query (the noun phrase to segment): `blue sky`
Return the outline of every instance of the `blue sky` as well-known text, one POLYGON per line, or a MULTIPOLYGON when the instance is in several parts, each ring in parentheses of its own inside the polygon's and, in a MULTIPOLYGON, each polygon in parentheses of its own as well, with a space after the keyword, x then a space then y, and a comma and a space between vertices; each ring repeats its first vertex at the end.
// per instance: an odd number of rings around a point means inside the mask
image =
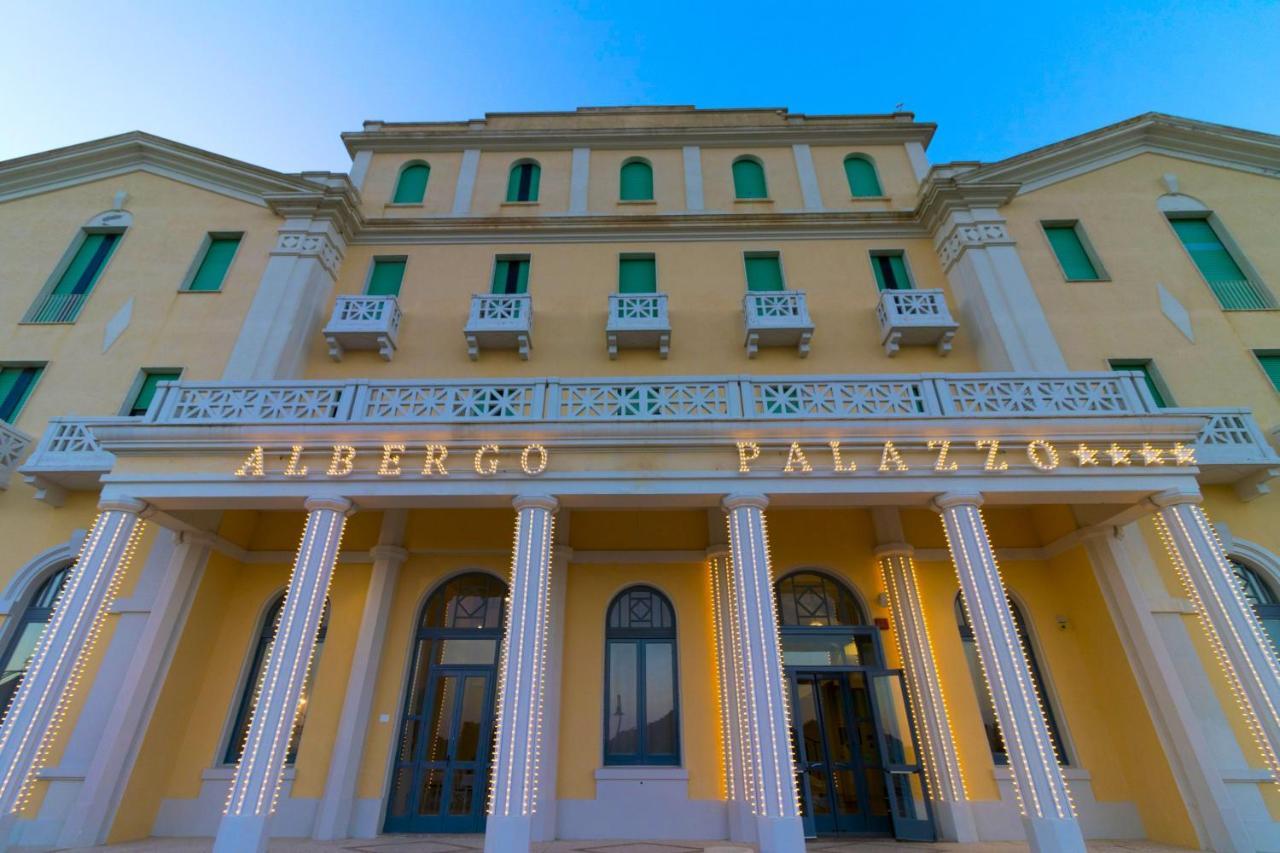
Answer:
POLYGON ((472 118, 489 111, 571 109, 579 105, 692 104, 703 107, 780 106, 807 113, 883 113, 899 104, 940 128, 929 151, 931 160, 998 159, 1152 109, 1280 134, 1280 2, 1091 3, 1057 4, 957 2, 832 3, 566 2, 248 2, 27 2, 9 4, 0 36, 0 160, 137 128, 279 170, 346 169, 350 163, 337 135, 370 118, 398 121, 472 118))

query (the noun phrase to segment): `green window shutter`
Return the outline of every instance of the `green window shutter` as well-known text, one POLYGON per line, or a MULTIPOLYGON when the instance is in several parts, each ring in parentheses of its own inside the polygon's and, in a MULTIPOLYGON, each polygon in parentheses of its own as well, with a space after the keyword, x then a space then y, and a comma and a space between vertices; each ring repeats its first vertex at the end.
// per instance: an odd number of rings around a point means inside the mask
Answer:
POLYGON ((652 167, 648 163, 641 161, 632 161, 623 165, 620 172, 620 199, 625 200, 653 200, 653 178, 652 167))
POLYGON ((43 368, 37 367, 2 367, 0 371, 0 421, 12 423, 17 419, 43 368))
POLYGON ((1110 361, 1111 370, 1120 371, 1138 372, 1142 374, 1142 378, 1156 405, 1161 408, 1166 408, 1169 404, 1155 380, 1155 374, 1150 362, 1126 361, 1110 361))
POLYGON ((1267 354, 1261 353, 1254 353, 1269 379, 1278 392, 1280 390, 1280 354, 1274 353, 1267 354))
POLYGON ((745 260, 748 290, 753 292, 764 291, 783 291, 784 287, 779 258, 775 256, 748 256, 745 260))
POLYGON ((52 292, 60 295, 89 293, 115 249, 121 235, 117 233, 92 233, 86 235, 75 255, 52 292))
POLYGON ((220 290, 230 265, 242 238, 236 237, 211 237, 206 251, 187 290, 202 292, 215 292, 220 290))
POLYGON ((182 371, 171 370, 167 371, 152 371, 148 370, 144 374, 142 383, 130 407, 129 416, 140 416, 145 415, 155 395, 159 383, 179 380, 182 371))
POLYGON ((879 290, 910 290, 913 286, 908 274, 903 254, 899 253, 884 253, 873 255, 871 259, 879 290))
POLYGON ((619 293, 656 293, 656 266, 654 258, 621 258, 619 264, 619 293))
POLYGON ((399 295, 406 264, 405 260, 382 259, 375 259, 366 291, 367 295, 394 296, 399 295))
POLYGON ((1044 226, 1044 231, 1068 281, 1079 280, 1097 280, 1099 276, 1080 239, 1078 232, 1074 226, 1044 226))
POLYGON ((417 163, 405 167, 400 174, 392 201, 399 204, 420 204, 424 199, 431 167, 424 163, 417 163))
POLYGON ((1243 272, 1207 219, 1170 219, 1171 224, 1181 241, 1224 309, 1234 310, 1266 308, 1271 307, 1271 301, 1258 291, 1243 272))
POLYGON ((527 292, 528 285, 529 259, 520 259, 499 259, 495 265, 494 277, 491 290, 495 294, 523 294, 527 292))
POLYGON ((852 197, 875 197, 884 195, 873 164, 868 159, 857 156, 850 156, 843 161, 852 197))
POLYGON ((540 173, 540 166, 535 163, 519 163, 512 167, 509 176, 506 201, 510 202, 527 201, 537 201, 539 193, 540 173))
POLYGON ((750 159, 739 159, 732 164, 732 171, 736 199, 764 199, 768 197, 764 171, 760 163, 750 159))

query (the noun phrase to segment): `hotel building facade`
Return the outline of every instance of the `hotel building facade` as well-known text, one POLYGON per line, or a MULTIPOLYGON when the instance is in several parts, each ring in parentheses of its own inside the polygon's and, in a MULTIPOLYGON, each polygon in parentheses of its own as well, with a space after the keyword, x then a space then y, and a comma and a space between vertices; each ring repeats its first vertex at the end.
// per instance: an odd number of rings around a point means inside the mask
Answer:
POLYGON ((0 848, 92 845, 155 836, 213 836, 216 851, 263 850, 269 837, 353 838, 389 833, 483 833, 490 853, 549 839, 730 839, 788 853, 816 834, 972 841, 1028 839, 1035 851, 1082 851, 1085 838, 1145 839, 1214 851, 1280 850, 1280 524, 1270 480, 1279 473, 1280 377, 1280 138, 1152 113, 998 162, 929 163, 931 126, 909 115, 803 116, 780 109, 710 110, 673 107, 510 114, 446 123, 370 123, 345 137, 351 172, 281 173, 137 132, 0 163, 0 566, 0 848))

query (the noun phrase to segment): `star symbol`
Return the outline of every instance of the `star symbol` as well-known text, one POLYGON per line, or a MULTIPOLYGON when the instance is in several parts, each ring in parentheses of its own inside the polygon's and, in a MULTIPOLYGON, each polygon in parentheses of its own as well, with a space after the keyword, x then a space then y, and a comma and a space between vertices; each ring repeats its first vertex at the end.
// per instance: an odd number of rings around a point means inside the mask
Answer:
POLYGON ((1144 442, 1139 451, 1143 459, 1144 465, 1164 465, 1164 460, 1163 456, 1164 452, 1161 448, 1155 448, 1149 442, 1144 442))
POLYGON ((1090 448, 1084 443, 1080 443, 1076 449, 1071 453, 1078 458, 1079 466, 1095 466, 1099 464, 1098 457, 1098 450, 1090 448))
POLYGON ((1113 466, 1127 466, 1131 464, 1130 458, 1133 451, 1120 447, 1117 443, 1113 442, 1106 452, 1109 457, 1113 466))
POLYGON ((1194 446, 1187 446, 1180 442, 1176 442, 1171 450, 1173 456, 1176 464, 1181 465, 1196 465, 1195 450, 1194 446))

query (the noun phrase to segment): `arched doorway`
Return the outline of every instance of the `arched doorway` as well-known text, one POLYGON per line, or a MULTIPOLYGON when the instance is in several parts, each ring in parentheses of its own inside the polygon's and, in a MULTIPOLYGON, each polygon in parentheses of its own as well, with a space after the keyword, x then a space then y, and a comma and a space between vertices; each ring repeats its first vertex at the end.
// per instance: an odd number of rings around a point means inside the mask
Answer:
POLYGON ((892 835, 906 840, 934 838, 899 671, 885 669, 879 629, 869 623, 863 607, 846 585, 824 573, 806 568, 778 579, 775 592, 784 665, 792 702, 793 748, 806 835, 892 835))
POLYGON ((451 578, 429 597, 418 619, 417 637, 397 742, 385 832, 482 833, 494 732, 494 712, 498 658, 504 621, 505 583, 488 573, 473 572, 451 578))

